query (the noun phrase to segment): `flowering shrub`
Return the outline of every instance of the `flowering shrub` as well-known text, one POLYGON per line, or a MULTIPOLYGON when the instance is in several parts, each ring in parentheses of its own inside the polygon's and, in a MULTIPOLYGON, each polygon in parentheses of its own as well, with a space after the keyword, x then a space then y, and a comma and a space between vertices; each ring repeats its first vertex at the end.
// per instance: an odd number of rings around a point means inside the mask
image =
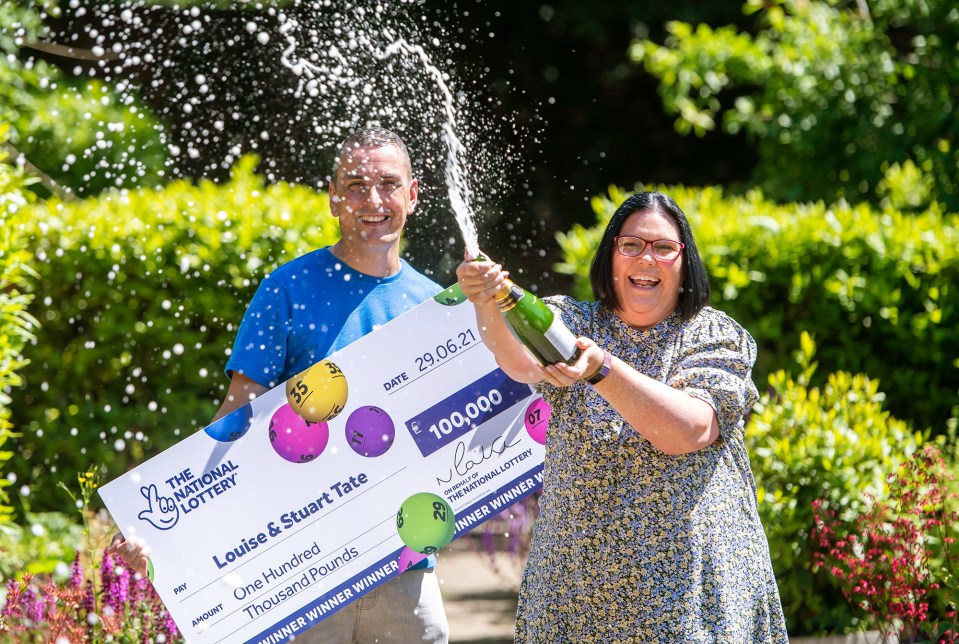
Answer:
POLYGON ((64 483, 59 484, 74 501, 83 521, 85 556, 78 549, 69 568, 69 573, 44 573, 21 572, 0 588, 0 642, 42 642, 50 644, 170 642, 178 640, 178 630, 149 580, 126 567, 121 560, 104 550, 99 560, 98 578, 95 582, 97 550, 92 544, 106 539, 116 529, 112 522, 108 525, 91 510, 91 500, 99 484, 100 468, 95 466, 77 476, 80 493, 79 498, 64 483), (89 572, 84 570, 83 561, 91 562, 89 572))
POLYGON ((125 567, 119 559, 105 553, 99 567, 99 590, 92 579, 86 579, 78 553, 72 564, 70 578, 63 583, 58 583, 50 576, 25 574, 18 580, 8 580, 6 603, 0 613, 0 635, 22 642, 172 642, 178 635, 177 628, 148 580, 125 567))
POLYGON ((472 533, 479 536, 479 549, 488 555, 495 571, 495 554, 504 550, 521 562, 525 562, 529 554, 534 524, 539 511, 538 501, 539 493, 535 493, 490 518, 472 533))
POLYGON ((956 576, 958 559, 955 534, 959 524, 955 494, 949 491, 950 478, 938 448, 928 446, 915 454, 887 478, 889 493, 885 499, 876 500, 867 495, 868 506, 851 521, 846 521, 822 499, 813 502, 815 525, 812 537, 817 549, 813 560, 837 580, 845 597, 886 637, 897 635, 900 642, 959 642, 956 618, 957 585, 956 576))

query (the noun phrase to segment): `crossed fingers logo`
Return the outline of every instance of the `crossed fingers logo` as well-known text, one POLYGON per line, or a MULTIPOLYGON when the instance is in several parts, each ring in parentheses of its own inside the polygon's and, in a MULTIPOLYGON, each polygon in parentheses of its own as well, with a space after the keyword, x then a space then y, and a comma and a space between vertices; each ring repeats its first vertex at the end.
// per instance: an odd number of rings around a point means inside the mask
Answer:
POLYGON ((147 501, 147 508, 138 514, 138 518, 149 523, 159 530, 167 530, 176 525, 179 517, 179 510, 173 498, 159 495, 156 485, 152 485, 140 487, 140 493, 147 501))

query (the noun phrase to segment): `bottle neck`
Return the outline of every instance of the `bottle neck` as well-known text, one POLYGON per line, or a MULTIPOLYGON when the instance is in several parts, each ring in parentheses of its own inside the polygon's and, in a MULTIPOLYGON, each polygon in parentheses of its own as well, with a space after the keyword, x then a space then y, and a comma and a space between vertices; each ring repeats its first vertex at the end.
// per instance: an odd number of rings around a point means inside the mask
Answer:
POLYGON ((515 307, 518 302, 525 294, 522 288, 515 285, 511 280, 507 279, 499 290, 494 296, 494 298, 500 311, 504 313, 515 307))

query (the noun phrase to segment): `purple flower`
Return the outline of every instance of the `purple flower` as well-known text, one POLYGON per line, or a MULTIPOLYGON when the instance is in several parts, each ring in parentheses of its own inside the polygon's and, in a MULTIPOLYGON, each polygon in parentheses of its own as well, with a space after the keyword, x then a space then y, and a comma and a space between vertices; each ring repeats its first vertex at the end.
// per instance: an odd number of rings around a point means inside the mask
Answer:
POLYGON ((71 574, 69 582, 71 588, 79 588, 82 586, 84 578, 79 553, 78 551, 71 565, 71 574))
POLYGON ((104 594, 103 601, 104 605, 112 608, 115 614, 121 614, 123 606, 129 599, 129 572, 121 566, 117 566, 111 578, 109 585, 104 585, 104 594))
POLYGON ((163 615, 163 628, 167 633, 170 639, 176 638, 178 634, 178 630, 176 625, 172 618, 168 612, 164 610, 163 615))
POLYGON ((18 583, 13 579, 9 579, 6 585, 7 591, 7 600, 2 610, 0 610, 0 615, 5 616, 10 616, 14 615, 15 609, 18 605, 17 599, 20 594, 20 588, 18 583))
POLYGON ((86 585, 86 590, 81 604, 83 609, 86 614, 95 613, 97 609, 97 604, 94 585, 92 580, 87 580, 86 585))
POLYGON ((122 568, 117 579, 117 597, 121 605, 128 602, 130 598, 130 580, 131 574, 128 569, 122 568))
POLYGON ((135 580, 133 598, 133 602, 137 604, 145 603, 150 601, 154 592, 152 585, 147 577, 136 575, 135 580))
POLYGON ((112 556, 104 550, 104 555, 100 565, 101 587, 105 592, 110 586, 113 579, 113 573, 115 566, 112 556))
POLYGON ((34 622, 40 622, 43 617, 43 602, 37 598, 36 594, 32 586, 28 586, 24 591, 21 597, 21 602, 25 611, 27 618, 34 622))
POLYGON ((56 594, 47 595, 48 609, 46 614, 48 618, 55 618, 57 614, 57 610, 58 598, 56 594))

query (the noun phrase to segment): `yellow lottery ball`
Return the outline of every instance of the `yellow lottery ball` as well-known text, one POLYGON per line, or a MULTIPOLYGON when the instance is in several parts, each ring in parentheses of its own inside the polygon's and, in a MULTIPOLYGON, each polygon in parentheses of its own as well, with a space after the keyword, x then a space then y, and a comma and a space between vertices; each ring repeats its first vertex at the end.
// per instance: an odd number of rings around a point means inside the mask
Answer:
POLYGON ((318 423, 327 421, 337 416, 344 409, 348 395, 348 388, 346 376, 339 367, 329 360, 323 360, 290 379, 286 386, 287 400, 291 407, 299 416, 308 421, 318 423))

